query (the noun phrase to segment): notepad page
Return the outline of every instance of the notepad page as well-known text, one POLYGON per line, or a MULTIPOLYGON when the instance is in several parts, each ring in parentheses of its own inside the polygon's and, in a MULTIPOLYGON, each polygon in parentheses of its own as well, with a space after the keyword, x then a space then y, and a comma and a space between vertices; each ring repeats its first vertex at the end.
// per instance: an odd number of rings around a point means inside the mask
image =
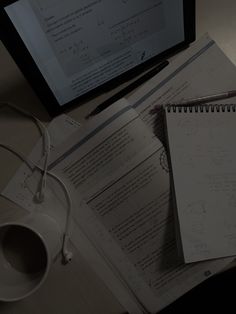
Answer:
POLYGON ((235 255, 236 253, 236 137, 236 120, 235 105, 229 108, 221 107, 214 107, 214 112, 211 112, 212 108, 207 112, 209 108, 203 107, 202 113, 199 107, 190 112, 190 108, 185 109, 171 108, 169 113, 166 108, 166 118, 167 134, 172 172, 179 228, 184 258, 185 262, 193 262, 210 259, 235 255))

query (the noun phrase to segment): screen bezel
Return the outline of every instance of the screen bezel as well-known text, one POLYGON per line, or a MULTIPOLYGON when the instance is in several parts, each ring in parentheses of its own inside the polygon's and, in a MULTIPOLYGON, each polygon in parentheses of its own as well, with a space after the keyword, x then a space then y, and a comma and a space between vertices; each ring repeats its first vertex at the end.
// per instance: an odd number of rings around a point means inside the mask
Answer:
POLYGON ((51 116, 55 116, 72 108, 81 105, 105 91, 110 90, 124 82, 131 79, 171 55, 187 47, 192 42, 195 40, 196 33, 195 26, 195 0, 183 0, 184 12, 184 41, 174 46, 154 57, 118 76, 108 81, 88 92, 61 106, 59 104, 57 100, 40 71, 14 26, 4 9, 7 6, 18 1, 16 0, 2 0, 0 3, 0 37, 4 45, 31 86, 51 116))

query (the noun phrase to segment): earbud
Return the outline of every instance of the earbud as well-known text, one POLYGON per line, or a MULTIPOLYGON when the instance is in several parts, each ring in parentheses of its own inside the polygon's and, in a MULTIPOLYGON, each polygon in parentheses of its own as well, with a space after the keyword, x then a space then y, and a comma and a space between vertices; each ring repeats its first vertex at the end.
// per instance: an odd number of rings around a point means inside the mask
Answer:
POLYGON ((45 198, 44 195, 45 194, 40 191, 38 191, 35 195, 35 201, 40 204, 44 202, 45 198))
POLYGON ((71 262, 73 255, 73 253, 68 251, 64 252, 63 253, 63 259, 65 260, 63 260, 66 265, 68 263, 71 262))
POLYGON ((69 237, 66 233, 63 238, 63 250, 62 248, 63 261, 66 265, 68 263, 72 260, 73 254, 73 253, 67 249, 69 238, 69 237))

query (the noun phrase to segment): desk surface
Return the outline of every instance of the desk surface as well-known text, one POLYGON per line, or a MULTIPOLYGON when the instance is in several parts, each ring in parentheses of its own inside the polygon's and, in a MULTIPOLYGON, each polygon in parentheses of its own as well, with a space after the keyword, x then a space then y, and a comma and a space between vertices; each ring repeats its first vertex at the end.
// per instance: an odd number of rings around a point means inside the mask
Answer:
MULTIPOLYGON (((1 314, 23 314, 40 313, 49 314, 53 313, 62 314, 120 314, 125 311, 103 283, 93 272, 77 251, 72 262, 69 266, 62 266, 59 262, 54 265, 45 284, 32 296, 20 302, 8 304, 0 303, 0 310, 1 314)), ((232 61, 236 64, 236 42, 235 38, 236 26, 235 11, 236 13, 236 0, 227 0, 223 1, 217 0, 196 0, 197 18, 197 39, 206 32, 214 39, 232 61)), ((19 105, 28 110, 44 121, 48 122, 51 120, 43 107, 1 43, 0 44, 0 100, 6 100, 11 101, 19 105)), ((37 130, 31 121, 7 110, 0 109, 0 141, 7 142, 27 155, 29 153, 39 135, 37 130)), ((0 151, 1 176, 0 177, 0 189, 2 190, 8 181, 12 176, 20 164, 16 158, 4 151, 0 151)), ((0 198, 0 222, 14 218, 16 218, 24 213, 22 209, 1 197, 0 198)), ((102 95, 99 98, 92 101, 85 106, 75 109, 69 113, 72 117, 82 122, 85 116, 95 107, 97 102, 102 100, 102 95)))

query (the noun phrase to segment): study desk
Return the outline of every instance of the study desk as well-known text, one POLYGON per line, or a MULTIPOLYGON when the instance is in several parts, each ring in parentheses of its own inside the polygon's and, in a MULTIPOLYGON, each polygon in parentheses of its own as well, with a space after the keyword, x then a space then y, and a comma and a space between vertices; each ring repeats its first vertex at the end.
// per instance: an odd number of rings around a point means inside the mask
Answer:
MULTIPOLYGON (((67 266, 62 266, 59 261, 53 265, 46 283, 34 294, 23 301, 14 303, 0 303, 0 314, 50 314, 54 313, 59 314, 121 314, 125 311, 101 280, 97 277, 78 251, 74 250, 75 254, 73 261, 67 266)), ((236 64, 236 21, 235 17, 236 11, 236 0, 221 0, 196 0, 197 18, 197 39, 207 31, 231 60, 236 64)), ((0 100, 8 100, 26 109, 47 124, 51 119, 43 107, 1 43, 0 44, 0 100)), ((31 121, 7 109, 0 109, 0 142, 6 142, 27 155, 34 145, 39 135, 37 129, 31 121)), ((0 154, 0 167, 1 171, 0 182, 1 191, 14 174, 20 163, 15 157, 1 149, 0 154)), ((25 211, 2 197, 0 197, 0 222, 21 217, 25 211)), ((101 95, 84 106, 74 109, 68 114, 82 123, 85 116, 103 99, 104 95, 101 95)), ((181 310, 181 303, 190 304, 197 301, 196 297, 181 298, 179 306, 181 310)), ((202 297, 209 292, 209 288, 202 287, 199 293, 202 297)), ((225 290, 231 274, 221 280, 225 290)), ((175 308, 172 306, 163 311, 163 313, 176 313, 175 308)), ((201 300, 201 296, 197 302, 204 303, 207 299, 201 300)), ((220 293, 215 298, 220 298, 220 293)), ((211 287, 215 287, 213 282, 211 287)))

